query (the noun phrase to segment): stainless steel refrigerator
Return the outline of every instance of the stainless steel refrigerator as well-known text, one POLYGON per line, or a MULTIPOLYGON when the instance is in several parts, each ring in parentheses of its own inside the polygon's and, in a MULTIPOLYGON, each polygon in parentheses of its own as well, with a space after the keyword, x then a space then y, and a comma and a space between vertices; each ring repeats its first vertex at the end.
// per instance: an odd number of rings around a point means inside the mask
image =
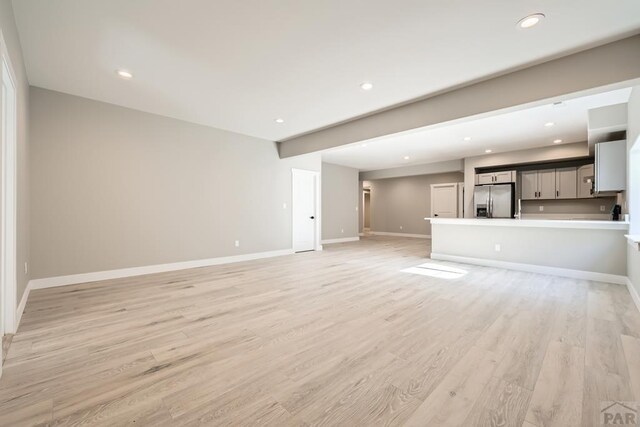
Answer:
POLYGON ((475 186, 474 193, 474 215, 478 218, 513 218, 515 207, 515 190, 513 182, 504 184, 482 185, 475 186))

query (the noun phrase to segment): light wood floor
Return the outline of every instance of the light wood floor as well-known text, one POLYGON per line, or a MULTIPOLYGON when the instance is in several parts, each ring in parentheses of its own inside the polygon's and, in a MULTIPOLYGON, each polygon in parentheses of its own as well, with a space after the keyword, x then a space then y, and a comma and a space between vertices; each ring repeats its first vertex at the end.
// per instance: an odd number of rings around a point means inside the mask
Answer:
POLYGON ((399 270, 425 262, 428 240, 373 236, 359 242, 327 246, 324 251, 235 264, 36 291, 32 292, 18 333, 14 336, 0 383, 0 426, 17 426, 39 424, 66 425, 293 425, 528 426, 597 426, 601 400, 640 401, 640 317, 625 287, 490 268, 457 265, 469 273, 453 281, 403 273, 399 270))

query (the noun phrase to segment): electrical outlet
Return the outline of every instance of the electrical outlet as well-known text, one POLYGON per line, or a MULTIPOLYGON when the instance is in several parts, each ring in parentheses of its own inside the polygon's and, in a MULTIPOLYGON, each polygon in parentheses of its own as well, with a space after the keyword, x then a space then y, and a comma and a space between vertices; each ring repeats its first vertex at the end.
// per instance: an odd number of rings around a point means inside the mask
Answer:
POLYGON ((24 273, 27 274, 28 274, 28 264, 26 261, 24 264, 24 273))
POLYGON ((287 204, 285 201, 282 206, 284 210, 285 209, 287 208, 287 204))
POLYGON ((359 209, 358 205, 357 207, 356 205, 355 210, 358 211, 359 209))
POLYGON ((240 242, 239 240, 235 240, 235 247, 239 247, 240 246, 240 242))
POLYGON ((600 205, 600 210, 601 212, 605 212, 606 210, 606 206, 604 205, 600 205))
POLYGON ((344 229, 341 229, 341 233, 344 234, 344 229))
POLYGON ((539 206, 539 210, 540 212, 544 211, 544 206, 542 205, 539 206))
POLYGON ((494 248, 496 252, 500 252, 501 250, 501 244, 495 244, 495 247, 494 248))
POLYGON ((403 226, 398 227, 400 228, 401 231, 403 228, 403 226))

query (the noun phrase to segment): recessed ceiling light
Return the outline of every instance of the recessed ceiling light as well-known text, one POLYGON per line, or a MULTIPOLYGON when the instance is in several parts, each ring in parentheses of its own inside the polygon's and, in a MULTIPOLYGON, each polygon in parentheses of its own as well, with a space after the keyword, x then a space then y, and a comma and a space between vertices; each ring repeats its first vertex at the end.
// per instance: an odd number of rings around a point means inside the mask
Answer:
POLYGON ((404 156, 404 160, 408 160, 411 158, 408 156, 404 156))
POLYGON ((363 90, 367 91, 372 89, 373 88, 373 84, 369 82, 362 82, 360 86, 362 90, 363 90))
POLYGON ((121 69, 116 71, 117 75, 122 78, 127 80, 133 78, 133 74, 130 72, 126 70, 121 69))
POLYGON ((552 142, 555 144, 557 144, 562 143, 562 139, 556 139, 552 142))
POLYGON ((280 124, 284 123, 284 119, 280 118, 278 118, 274 120, 276 123, 280 124))
POLYGON ((462 139, 465 141, 470 141, 472 138, 469 136, 465 137, 462 139))
POLYGON ((490 153, 493 151, 491 149, 487 149, 486 148, 485 153, 490 153))
POLYGON ((521 28, 525 29, 530 28, 536 25, 544 18, 545 18, 545 15, 541 13, 536 13, 527 16, 518 21, 518 26, 521 28))
POLYGON ((555 125, 555 123, 553 122, 548 122, 543 125, 546 127, 551 127, 555 125))

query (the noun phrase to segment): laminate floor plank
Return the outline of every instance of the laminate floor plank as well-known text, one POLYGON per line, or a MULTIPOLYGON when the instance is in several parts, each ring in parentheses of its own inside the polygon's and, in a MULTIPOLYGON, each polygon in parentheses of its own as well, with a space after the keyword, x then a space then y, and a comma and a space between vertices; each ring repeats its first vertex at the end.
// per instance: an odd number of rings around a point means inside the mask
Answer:
POLYGON ((408 425, 511 426, 586 425, 595 417, 602 399, 640 399, 640 315, 624 286, 430 260, 429 240, 371 235, 355 242, 325 246, 325 250, 267 259, 32 291, 18 333, 13 336, 0 381, 0 425, 105 425, 192 426, 207 425, 408 425), (412 274, 401 270, 427 263, 460 268, 465 274, 453 279, 412 274))
POLYGON ((539 426, 560 426, 565 427, 582 425, 582 414, 584 375, 584 349, 557 342, 551 342, 548 347, 540 374, 531 398, 526 416, 526 421, 539 426))

